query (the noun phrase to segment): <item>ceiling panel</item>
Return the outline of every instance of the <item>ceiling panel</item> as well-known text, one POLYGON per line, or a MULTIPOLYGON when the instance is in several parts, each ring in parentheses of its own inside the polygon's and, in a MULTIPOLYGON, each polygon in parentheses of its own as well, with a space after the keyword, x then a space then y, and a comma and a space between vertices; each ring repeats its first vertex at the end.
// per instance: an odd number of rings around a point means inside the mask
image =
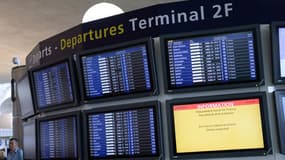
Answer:
POLYGON ((12 57, 19 57, 23 65, 25 63, 24 59, 28 54, 36 45, 39 42, 59 33, 80 23, 85 11, 94 4, 101 2, 110 2, 115 4, 122 8, 125 11, 133 10, 160 3, 173 2, 179 0, 144 0, 142 1, 126 0, 53 0, 0 0, 0 83, 10 82, 10 78, 11 68, 16 66, 12 64, 12 57))

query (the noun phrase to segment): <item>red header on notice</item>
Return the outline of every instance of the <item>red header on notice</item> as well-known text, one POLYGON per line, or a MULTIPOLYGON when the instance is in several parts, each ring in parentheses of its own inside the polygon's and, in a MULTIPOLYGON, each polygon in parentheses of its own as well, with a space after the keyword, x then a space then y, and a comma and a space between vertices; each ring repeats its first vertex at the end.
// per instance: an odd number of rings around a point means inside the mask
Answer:
POLYGON ((210 102, 205 103, 189 104, 177 105, 173 105, 173 110, 177 111, 178 110, 183 110, 200 109, 218 108, 231 107, 243 106, 255 104, 260 104, 260 102, 259 98, 253 98, 255 99, 251 99, 235 100, 228 101, 210 102))

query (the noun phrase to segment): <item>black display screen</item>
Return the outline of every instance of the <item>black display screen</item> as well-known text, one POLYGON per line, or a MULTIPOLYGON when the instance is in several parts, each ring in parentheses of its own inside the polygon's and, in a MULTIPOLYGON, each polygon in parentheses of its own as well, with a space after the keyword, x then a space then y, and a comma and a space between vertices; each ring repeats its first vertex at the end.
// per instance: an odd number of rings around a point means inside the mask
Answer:
POLYGON ((24 123, 23 124, 23 149, 24 159, 27 160, 32 160, 36 159, 36 135, 35 122, 33 119, 32 121, 24 123))
POLYGON ((279 138, 280 152, 283 154, 285 154, 285 90, 279 90, 275 92, 275 100, 277 115, 278 124, 279 138))
POLYGON ((167 39, 165 40, 167 53, 167 61, 168 85, 169 89, 183 88, 187 87, 202 86, 216 84, 223 84, 247 82, 258 82, 259 80, 258 64, 256 44, 255 31, 242 31, 238 32, 215 34, 211 34, 199 36, 192 36, 181 38, 167 39))
POLYGON ((91 113, 87 114, 87 123, 88 145, 88 152, 89 159, 104 158, 102 159, 119 158, 149 157, 157 157, 160 153, 160 146, 158 138, 159 137, 158 133, 159 127, 157 119, 157 110, 153 105, 148 107, 118 111, 114 111, 95 113, 91 113))
POLYGON ((80 57, 81 61, 81 66, 84 88, 85 99, 92 99, 109 96, 120 95, 124 95, 133 93, 153 91, 153 88, 151 70, 149 56, 149 49, 147 44, 137 44, 132 46, 114 49, 106 51, 106 50, 86 55, 80 57))
POLYGON ((64 61, 64 62, 59 63, 37 70, 33 71, 32 73, 34 88, 35 95, 36 105, 40 110, 55 106, 62 105, 75 102, 74 101, 74 90, 73 92, 71 73, 68 61, 64 61))
POLYGON ((19 106, 20 104, 22 118, 25 118, 31 116, 35 114, 33 106, 33 103, 31 93, 30 86, 29 82, 28 75, 25 75, 23 78, 18 81, 16 87, 17 85, 17 97, 19 101, 19 106))
POLYGON ((39 150, 39 155, 38 157, 43 160, 58 159, 77 159, 79 158, 78 153, 78 139, 79 135, 76 133, 78 133, 77 118, 76 116, 68 116, 66 117, 59 118, 53 119, 41 120, 39 123, 39 135, 38 133, 39 142, 38 146, 39 150))

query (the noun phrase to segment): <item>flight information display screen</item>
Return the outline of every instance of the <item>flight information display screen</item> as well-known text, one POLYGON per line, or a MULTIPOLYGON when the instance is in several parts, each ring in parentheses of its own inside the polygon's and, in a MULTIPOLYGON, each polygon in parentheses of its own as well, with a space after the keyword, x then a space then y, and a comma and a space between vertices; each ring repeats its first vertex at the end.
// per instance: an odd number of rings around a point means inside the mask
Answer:
POLYGON ((146 44, 142 44, 125 48, 92 54, 81 57, 81 62, 83 73, 84 93, 86 99, 90 99, 107 96, 120 95, 141 92, 150 91, 153 89, 151 77, 150 65, 148 49, 146 44))
POLYGON ((254 34, 253 31, 243 31, 245 32, 227 33, 203 36, 199 36, 177 39, 169 39, 166 41, 167 45, 168 83, 168 87, 171 89, 187 87, 217 84, 258 81, 259 79, 258 75, 256 51, 254 34))
POLYGON ((272 63, 273 67, 272 69, 273 75, 273 79, 275 84, 284 84, 285 82, 285 49, 284 45, 285 41, 285 23, 284 21, 280 21, 278 22, 272 22, 271 27, 270 25, 271 32, 272 58, 272 63))
POLYGON ((266 155, 271 153, 271 144, 266 97, 266 94, 261 92, 254 92, 252 93, 248 93, 228 95, 210 96, 207 97, 185 98, 166 101, 167 108, 169 127, 172 130, 169 132, 170 154, 174 159, 202 158, 221 157, 247 156, 266 155), (249 130, 251 132, 245 132, 249 130))
POLYGON ((32 73, 34 84, 36 101, 38 109, 43 109, 52 106, 70 103, 74 102, 74 98, 72 86, 71 74, 68 62, 66 61, 61 63, 35 71, 32 73))
POLYGON ((260 100, 256 97, 251 99, 234 100, 226 101, 212 102, 196 103, 173 105, 174 128, 175 132, 176 152, 179 153, 214 151, 249 149, 264 148, 264 144, 261 115, 260 106, 260 100), (250 133, 244 131, 250 129, 250 133))
POLYGON ((101 113, 92 113, 87 115, 88 132, 88 141, 89 159, 94 158, 102 158, 106 159, 115 158, 119 158, 126 157, 124 158, 139 157, 147 157, 158 156, 160 151, 159 150, 158 130, 157 117, 157 112, 155 108, 150 106, 142 108, 119 111, 113 111, 101 113))
POLYGON ((43 160, 58 159, 78 159, 77 130, 77 121, 75 116, 70 116, 62 118, 61 118, 42 121, 39 122, 39 147, 38 145, 39 151, 39 158, 43 160))
POLYGON ((279 61, 280 65, 280 76, 281 78, 285 78, 285 45, 284 47, 285 41, 285 27, 281 27, 277 30, 279 30, 279 49, 280 63, 279 61))

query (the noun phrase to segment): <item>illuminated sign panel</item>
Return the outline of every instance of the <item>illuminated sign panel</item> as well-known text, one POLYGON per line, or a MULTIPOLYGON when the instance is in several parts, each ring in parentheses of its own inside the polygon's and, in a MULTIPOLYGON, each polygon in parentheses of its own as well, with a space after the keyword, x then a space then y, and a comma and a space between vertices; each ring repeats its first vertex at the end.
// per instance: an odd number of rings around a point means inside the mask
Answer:
POLYGON ((259 99, 246 99, 242 100, 238 100, 204 103, 193 104, 173 105, 176 146, 177 153, 197 152, 210 151, 246 149, 260 148, 264 148, 262 127, 260 109, 260 104, 259 99), (251 132, 245 132, 249 130, 251 132))
POLYGON ((152 49, 150 40, 138 40, 140 41, 129 42, 115 46, 111 46, 91 52, 87 54, 80 55, 80 67, 79 71, 81 72, 82 78, 81 80, 84 100, 92 100, 111 97, 134 94, 151 94, 154 92, 155 88, 152 59, 152 49))
POLYGON ((103 108, 87 112, 84 117, 86 124, 86 135, 88 152, 85 153, 88 154, 88 159, 104 159, 139 158, 147 157, 152 159, 156 159, 160 156, 161 152, 160 127, 158 108, 154 102, 148 105, 142 104, 136 104, 136 106, 131 105, 125 106, 120 106, 124 109, 117 110, 114 108, 105 109, 103 108))
POLYGON ((231 87, 254 86, 258 85, 263 78, 261 57, 259 37, 259 30, 258 26, 243 26, 245 27, 220 29, 182 34, 167 35, 161 38, 164 53, 163 54, 165 62, 165 71, 168 82, 166 86, 169 92, 178 91, 198 89, 215 89, 231 87), (216 86, 215 88, 211 86, 216 86))
POLYGON ((170 140, 170 156, 175 159, 201 158, 222 157, 245 156, 267 155, 271 153, 271 143, 268 119, 266 96, 264 93, 256 92, 254 93, 250 93, 226 95, 221 95, 206 97, 186 98, 169 100, 166 104, 167 104, 168 121, 170 130, 169 134, 171 138, 170 140))
POLYGON ((31 71, 32 85, 34 99, 36 107, 39 111, 46 110, 51 110, 51 108, 57 109, 66 106, 70 107, 75 105, 76 101, 76 94, 74 84, 73 76, 73 72, 70 63, 72 61, 62 61, 50 65, 44 66, 40 68, 34 69, 31 71))

